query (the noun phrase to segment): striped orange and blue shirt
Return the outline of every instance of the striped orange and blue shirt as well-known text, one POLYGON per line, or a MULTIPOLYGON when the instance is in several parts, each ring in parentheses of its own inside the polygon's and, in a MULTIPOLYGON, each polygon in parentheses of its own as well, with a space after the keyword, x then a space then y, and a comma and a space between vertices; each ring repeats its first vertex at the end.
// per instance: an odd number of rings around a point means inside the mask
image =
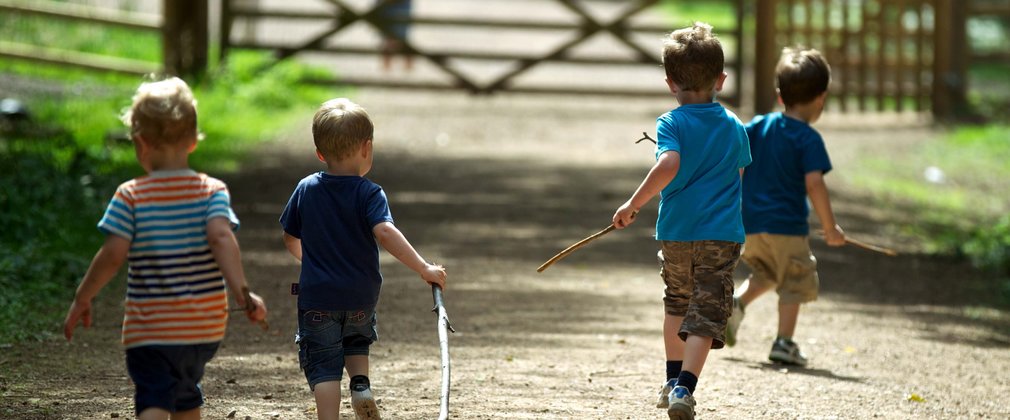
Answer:
POLYGON ((131 240, 128 258, 128 278, 122 341, 127 348, 149 345, 178 345, 211 343, 223 340, 227 318, 227 297, 223 277, 209 247, 206 229, 207 222, 214 217, 226 217, 236 230, 239 223, 230 205, 230 196, 224 182, 188 169, 175 171, 157 171, 121 184, 117 190, 98 226, 102 232, 131 240))

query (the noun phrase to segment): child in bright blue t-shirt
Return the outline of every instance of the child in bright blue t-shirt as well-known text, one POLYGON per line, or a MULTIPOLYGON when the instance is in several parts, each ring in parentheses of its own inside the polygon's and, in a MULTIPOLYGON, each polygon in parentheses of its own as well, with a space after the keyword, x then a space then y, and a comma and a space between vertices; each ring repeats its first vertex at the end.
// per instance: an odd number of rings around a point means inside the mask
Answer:
POLYGON ((726 322, 731 312, 734 269, 739 259, 744 233, 741 217, 741 172, 751 161, 746 134, 743 125, 735 115, 714 100, 716 92, 721 90, 726 77, 722 47, 708 24, 696 23, 691 27, 674 31, 664 43, 663 60, 669 89, 681 106, 659 117, 657 124, 657 162, 632 197, 617 210, 613 218, 614 227, 624 228, 633 222, 638 210, 657 194, 661 194, 655 238, 662 243, 662 275, 665 285, 664 339, 666 354, 666 381, 661 389, 657 408, 667 408, 670 418, 693 419, 695 403, 693 395, 709 350, 723 347, 726 322))
POLYGON ((364 177, 373 165, 373 124, 363 108, 341 97, 324 103, 314 116, 312 129, 318 159, 326 164, 327 170, 305 177, 297 186, 281 216, 285 244, 290 252, 303 263, 298 286, 298 332, 296 337, 300 363, 316 401, 319 418, 337 418, 340 406, 340 382, 345 368, 349 374, 352 406, 358 418, 378 420, 379 416, 368 378, 368 347, 377 339, 375 311, 382 279, 379 269, 378 244, 407 266, 419 274, 425 282, 444 288, 446 275, 443 267, 426 262, 393 224, 386 197, 381 187, 364 177))
POLYGON ((808 195, 822 225, 828 246, 841 246, 845 244, 844 232, 836 223, 823 177, 832 167, 822 137, 810 125, 822 115, 830 81, 830 67, 818 50, 786 48, 776 70, 780 100, 785 105, 785 112, 755 117, 747 127, 754 162, 744 175, 743 204, 743 219, 747 237, 742 259, 751 268, 752 274, 743 284, 734 299, 733 315, 727 325, 727 344, 733 347, 747 305, 764 293, 774 288, 779 296, 778 334, 772 345, 769 359, 776 362, 803 366, 807 364, 807 358, 792 339, 796 327, 800 305, 817 299, 819 281, 816 270, 816 260, 810 250, 807 199, 808 195))

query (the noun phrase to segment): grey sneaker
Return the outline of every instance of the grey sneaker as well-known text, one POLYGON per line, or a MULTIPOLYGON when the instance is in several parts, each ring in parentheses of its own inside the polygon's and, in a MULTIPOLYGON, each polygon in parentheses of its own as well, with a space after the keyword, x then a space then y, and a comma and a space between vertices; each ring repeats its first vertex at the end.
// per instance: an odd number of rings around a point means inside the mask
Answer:
POLYGON ((737 333, 743 318, 744 318, 745 312, 740 300, 737 296, 733 298, 732 313, 728 319, 725 334, 725 344, 730 347, 735 346, 737 339, 737 333))
POLYGON ((663 385, 659 393, 659 397, 656 406, 658 408, 669 408, 669 401, 668 397, 674 386, 676 382, 676 378, 668 381, 663 385))
POLYGON ((789 339, 777 338, 774 342, 769 356, 769 360, 780 363, 801 366, 806 366, 808 360, 796 343, 789 339))
POLYGON ((351 387, 351 404, 357 420, 381 420, 377 406, 371 391, 370 386, 366 383, 361 384, 356 384, 351 387))
POLYGON ((686 387, 682 386, 675 386, 668 396, 668 415, 670 420, 694 420, 695 416, 695 411, 694 409, 696 404, 695 400, 686 387))

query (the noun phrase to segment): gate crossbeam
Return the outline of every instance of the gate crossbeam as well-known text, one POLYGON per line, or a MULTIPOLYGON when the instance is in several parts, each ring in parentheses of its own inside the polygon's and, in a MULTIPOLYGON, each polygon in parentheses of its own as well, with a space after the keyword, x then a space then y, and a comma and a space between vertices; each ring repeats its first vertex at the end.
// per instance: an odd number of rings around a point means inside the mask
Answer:
POLYGON ((538 58, 522 60, 516 68, 487 85, 481 92, 486 93, 491 93, 497 90, 504 89, 512 79, 525 72, 540 62, 554 59, 563 56, 576 46, 583 43, 596 33, 605 30, 609 32, 638 53, 638 60, 646 62, 659 62, 627 37, 627 29, 623 22, 627 19, 654 4, 658 0, 640 0, 632 7, 623 13, 609 24, 603 25, 581 7, 571 0, 556 0, 581 18, 580 25, 582 29, 576 37, 556 48, 547 54, 538 58))

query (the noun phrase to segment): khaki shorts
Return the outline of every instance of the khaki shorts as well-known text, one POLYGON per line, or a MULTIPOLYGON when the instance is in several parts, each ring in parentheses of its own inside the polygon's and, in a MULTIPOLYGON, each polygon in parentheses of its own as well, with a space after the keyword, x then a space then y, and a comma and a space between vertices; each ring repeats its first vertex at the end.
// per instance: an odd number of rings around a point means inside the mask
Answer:
POLYGON ((747 235, 742 258, 752 272, 750 281, 775 288, 779 296, 779 304, 800 304, 816 300, 818 295, 819 282, 816 270, 816 260, 809 248, 808 237, 804 236, 759 233, 747 235))
POLYGON ((688 242, 662 241, 662 264, 661 275, 665 284, 664 306, 667 314, 684 318, 678 335, 684 341, 689 334, 713 338, 711 349, 723 348, 727 318, 731 315, 733 291, 733 273, 740 257, 741 245, 735 242, 706 240, 688 242))

